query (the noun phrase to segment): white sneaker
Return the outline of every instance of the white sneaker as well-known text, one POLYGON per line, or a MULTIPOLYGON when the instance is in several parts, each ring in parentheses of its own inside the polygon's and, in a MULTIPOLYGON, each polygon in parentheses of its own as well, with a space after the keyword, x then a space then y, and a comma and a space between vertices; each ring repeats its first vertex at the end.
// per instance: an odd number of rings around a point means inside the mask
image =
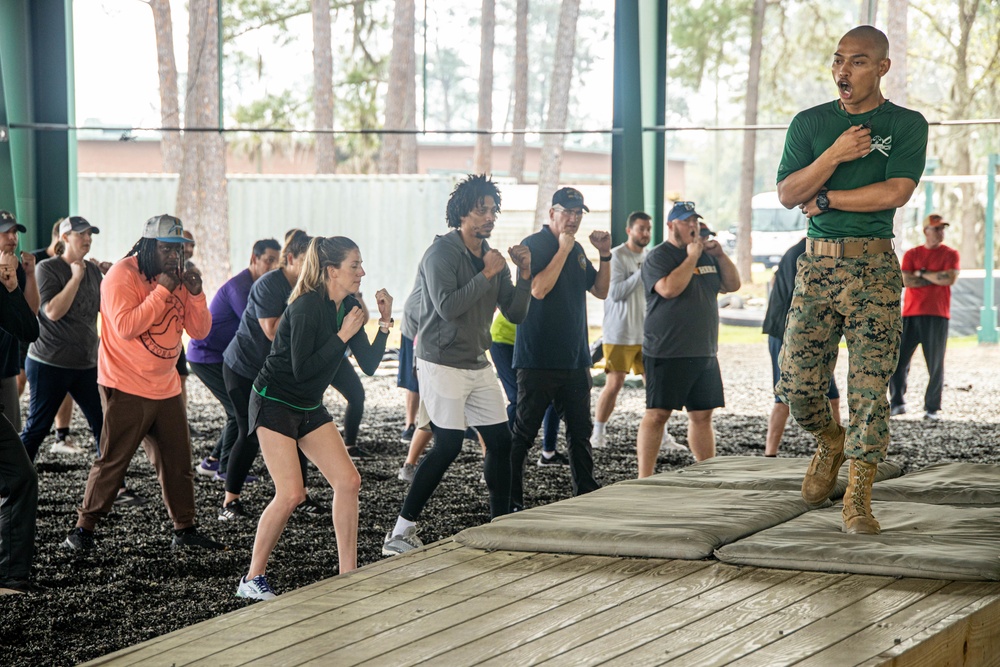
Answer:
POLYGON ((241 577, 235 596, 246 598, 261 600, 270 600, 277 596, 270 587, 264 575, 259 575, 248 581, 241 577))
POLYGON ((689 449, 685 445, 678 443, 669 432, 665 428, 660 445, 661 449, 685 450, 689 449))
POLYGON ((387 534, 382 550, 383 556, 392 556, 402 554, 424 546, 417 536, 415 526, 409 526, 400 534, 392 535, 391 532, 387 534))
POLYGON ((86 450, 76 446, 68 438, 67 440, 57 441, 50 447, 50 452, 56 454, 66 454, 77 455, 86 453, 86 450))
POLYGON ((601 448, 605 448, 607 444, 605 432, 602 431, 600 432, 595 431, 591 438, 591 442, 592 448, 600 449, 601 448))

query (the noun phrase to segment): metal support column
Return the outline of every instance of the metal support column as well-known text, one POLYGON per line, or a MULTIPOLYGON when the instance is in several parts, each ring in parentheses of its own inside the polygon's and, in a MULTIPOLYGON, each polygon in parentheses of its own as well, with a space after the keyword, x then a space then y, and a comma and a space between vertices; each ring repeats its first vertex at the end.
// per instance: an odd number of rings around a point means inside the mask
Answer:
POLYGON ((611 222, 613 243, 617 245, 625 241, 624 221, 630 211, 641 209, 653 216, 653 243, 661 241, 664 212, 665 142, 663 133, 642 131, 645 126, 661 126, 665 123, 666 91, 667 2, 662 0, 616 0, 615 18, 613 126, 619 131, 612 136, 612 201, 611 222))
POLYGON ((72 0, 6 0, 0 3, 0 128, 0 206, 12 211, 28 230, 21 247, 36 247, 47 244, 52 223, 74 210, 76 195, 76 162, 75 137, 67 130, 37 132, 33 130, 16 128, 18 124, 50 123, 64 125, 75 124, 74 106, 72 36, 72 0))
POLYGON ((989 157, 986 177, 987 185, 987 198, 985 215, 984 276, 984 304, 981 310, 981 322, 978 331, 978 340, 980 344, 997 344, 1000 340, 997 329, 997 311, 994 300, 994 282, 993 278, 996 198, 996 182, 997 168, 1000 163, 1000 155, 992 153, 989 157))

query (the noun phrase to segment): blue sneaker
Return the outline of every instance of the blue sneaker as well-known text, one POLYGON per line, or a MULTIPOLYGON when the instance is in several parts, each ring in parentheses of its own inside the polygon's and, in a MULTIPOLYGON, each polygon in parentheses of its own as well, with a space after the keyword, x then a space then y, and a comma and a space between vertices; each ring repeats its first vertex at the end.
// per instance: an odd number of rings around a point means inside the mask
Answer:
POLYGON ((214 477, 219 471, 220 463, 218 459, 213 460, 209 457, 207 457, 202 459, 200 463, 195 468, 196 473, 203 476, 214 477))
POLYGON ((242 577, 235 594, 238 597, 260 600, 270 600, 277 597, 269 585, 264 575, 259 575, 248 581, 242 577))
MULTIPOLYGON (((220 471, 215 473, 213 480, 225 482, 228 474, 224 471, 220 471)), ((244 480, 244 484, 251 484, 257 482, 259 478, 249 473, 244 480)))

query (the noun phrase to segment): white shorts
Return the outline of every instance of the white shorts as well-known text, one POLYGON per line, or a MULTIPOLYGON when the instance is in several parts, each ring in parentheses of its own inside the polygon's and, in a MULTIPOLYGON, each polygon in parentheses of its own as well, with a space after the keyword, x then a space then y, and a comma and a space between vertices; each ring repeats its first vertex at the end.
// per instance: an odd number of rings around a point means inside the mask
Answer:
POLYGON ((440 428, 463 431, 469 426, 484 426, 507 422, 506 403, 493 367, 489 366, 479 370, 458 369, 433 363, 418 358, 416 362, 420 385, 420 407, 417 426, 426 429, 431 421, 440 428))

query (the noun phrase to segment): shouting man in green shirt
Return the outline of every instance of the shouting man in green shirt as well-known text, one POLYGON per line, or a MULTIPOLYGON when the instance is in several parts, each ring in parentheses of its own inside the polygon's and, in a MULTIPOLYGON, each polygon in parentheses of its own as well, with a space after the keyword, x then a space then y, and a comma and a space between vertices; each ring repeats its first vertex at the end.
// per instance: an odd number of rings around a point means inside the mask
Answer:
POLYGON ((832 74, 839 91, 838 99, 798 113, 790 125, 777 177, 778 199, 788 208, 798 206, 810 220, 805 254, 801 255, 779 363, 781 375, 775 391, 801 426, 817 437, 818 446, 802 485, 802 496, 809 504, 821 504, 829 497, 844 459, 850 459, 849 484, 844 498, 843 531, 876 535, 881 529, 871 512, 870 493, 877 465, 885 456, 889 441, 887 383, 896 366, 901 329, 900 297, 902 284, 900 267, 891 242, 894 210, 908 202, 924 169, 928 128, 921 114, 895 105, 883 97, 879 83, 890 67, 887 36, 871 26, 859 26, 842 36, 832 60, 832 74), (849 354, 848 399, 851 419, 846 431, 833 416, 826 394, 842 334, 846 338, 849 354))

